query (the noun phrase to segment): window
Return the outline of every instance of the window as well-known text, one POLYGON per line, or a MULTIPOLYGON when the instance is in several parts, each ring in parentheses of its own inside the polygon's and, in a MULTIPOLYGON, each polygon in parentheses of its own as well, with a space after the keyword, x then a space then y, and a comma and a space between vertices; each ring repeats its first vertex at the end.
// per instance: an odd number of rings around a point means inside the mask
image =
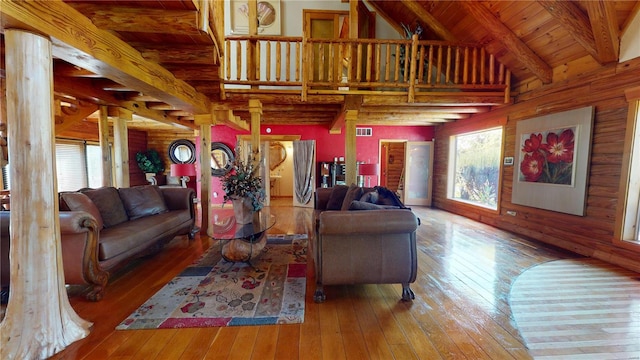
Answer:
POLYGON ((496 210, 498 206, 498 200, 500 173, 500 159, 502 152, 502 127, 451 136, 450 143, 448 189, 448 198, 496 210))
MULTIPOLYGON (((58 185, 58 191, 75 191, 81 188, 88 187, 98 187, 102 186, 101 150, 99 145, 85 143, 80 141, 57 140, 55 145, 56 149, 56 173, 58 185)), ((2 174, 3 184, 5 189, 10 189, 11 180, 9 176, 9 164, 2 169, 2 174)))
MULTIPOLYGON (((622 244, 629 245, 640 245, 640 99, 635 98, 630 101, 625 147, 620 188, 619 208, 622 213, 617 217, 617 235, 613 238, 622 240, 622 244)), ((630 91, 640 97, 640 88, 630 91)))

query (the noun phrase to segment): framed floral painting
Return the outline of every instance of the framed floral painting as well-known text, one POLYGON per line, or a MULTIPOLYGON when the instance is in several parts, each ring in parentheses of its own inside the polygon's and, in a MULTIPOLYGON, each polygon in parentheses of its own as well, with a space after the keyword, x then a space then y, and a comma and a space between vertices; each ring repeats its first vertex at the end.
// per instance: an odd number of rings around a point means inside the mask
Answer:
POLYGON ((526 120, 519 121, 516 126, 516 144, 512 203, 583 216, 585 211, 585 206, 588 170, 590 156, 593 115, 593 106, 577 109, 526 120))

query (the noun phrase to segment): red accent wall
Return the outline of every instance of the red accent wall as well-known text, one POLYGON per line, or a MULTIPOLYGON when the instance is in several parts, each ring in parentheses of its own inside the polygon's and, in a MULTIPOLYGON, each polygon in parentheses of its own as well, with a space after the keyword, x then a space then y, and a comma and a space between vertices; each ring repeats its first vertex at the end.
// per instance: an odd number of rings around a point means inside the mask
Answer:
MULTIPOLYGON (((333 161, 334 157, 344 157, 345 141, 344 128, 341 134, 330 134, 327 126, 311 125, 290 126, 286 125, 262 125, 261 130, 261 135, 300 135, 302 140, 315 140, 317 152, 316 157, 318 162, 327 161, 333 161), (271 129, 270 133, 266 132, 267 127, 271 129)), ((372 137, 357 137, 356 143, 357 161, 370 162, 378 162, 380 140, 431 141, 434 137, 434 128, 421 126, 362 126, 372 128, 372 137)), ((226 126, 212 126, 211 131, 211 142, 221 142, 234 149, 237 135, 247 135, 251 132, 234 130, 226 126)), ((212 184, 212 193, 211 200, 212 204, 221 204, 223 200, 223 193, 219 177, 213 177, 212 184)), ((196 141, 197 152, 201 151, 199 137, 196 141)))

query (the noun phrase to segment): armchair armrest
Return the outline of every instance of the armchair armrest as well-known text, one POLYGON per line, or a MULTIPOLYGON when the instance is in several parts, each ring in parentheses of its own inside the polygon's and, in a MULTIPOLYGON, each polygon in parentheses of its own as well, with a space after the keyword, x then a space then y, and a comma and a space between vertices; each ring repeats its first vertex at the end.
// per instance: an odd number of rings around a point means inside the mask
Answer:
POLYGON ((317 188, 315 194, 315 207, 313 207, 317 210, 325 210, 326 208, 331 195, 332 189, 333 188, 317 188))
POLYGON ((174 210, 193 209, 193 205, 195 197, 195 191, 190 188, 174 187, 176 188, 171 187, 169 188, 159 188, 162 193, 164 197, 165 202, 167 206, 170 210, 174 210))
POLYGON ((95 301, 100 300, 103 296, 104 289, 108 280, 109 274, 100 268, 98 256, 99 229, 97 227, 97 222, 95 218, 87 212, 83 211, 61 211, 59 216, 60 222, 62 253, 65 277, 65 281, 70 284, 88 284, 94 287, 86 296, 88 300, 95 301))
POLYGON ((325 211, 320 214, 318 230, 319 234, 380 234, 407 233, 415 231, 418 225, 418 220, 411 210, 397 209, 391 210, 344 211, 325 211))

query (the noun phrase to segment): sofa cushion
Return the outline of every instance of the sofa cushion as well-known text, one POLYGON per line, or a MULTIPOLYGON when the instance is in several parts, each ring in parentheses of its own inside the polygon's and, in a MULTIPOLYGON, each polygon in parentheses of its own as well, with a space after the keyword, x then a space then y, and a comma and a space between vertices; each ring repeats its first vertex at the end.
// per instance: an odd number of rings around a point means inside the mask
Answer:
POLYGON ((103 230, 100 235, 99 252, 99 260, 104 261, 128 252, 134 253, 158 241, 161 236, 174 233, 175 229, 191 219, 189 210, 176 210, 168 212, 141 218, 127 222, 118 226, 103 230))
POLYGON ((113 187, 104 187, 96 189, 84 189, 80 191, 87 195, 97 207, 102 217, 105 229, 119 224, 128 221, 128 217, 119 195, 117 189, 113 187))
POLYGON ((386 205, 380 205, 372 203, 361 201, 355 200, 351 202, 351 203, 348 210, 371 210, 392 209, 400 209, 400 208, 396 206, 386 205))
POLYGON ((362 194, 362 188, 354 184, 351 184, 348 189, 344 197, 343 204, 342 202, 341 210, 344 211, 348 210, 352 201, 360 199, 360 198, 362 194))
POLYGON ((98 208, 91 200, 87 195, 79 192, 62 192, 60 196, 68 209, 68 210, 73 211, 85 211, 89 213, 96 219, 97 223, 97 227, 99 230, 103 228, 104 224, 103 219, 98 208))
POLYGON ((146 216, 167 212, 168 210, 163 197, 155 186, 149 185, 126 188, 121 188, 118 190, 120 198, 130 220, 134 220, 146 216))
POLYGON ((341 210, 344 199, 349 187, 345 185, 335 185, 332 190, 329 200, 327 204, 326 210, 341 210))

